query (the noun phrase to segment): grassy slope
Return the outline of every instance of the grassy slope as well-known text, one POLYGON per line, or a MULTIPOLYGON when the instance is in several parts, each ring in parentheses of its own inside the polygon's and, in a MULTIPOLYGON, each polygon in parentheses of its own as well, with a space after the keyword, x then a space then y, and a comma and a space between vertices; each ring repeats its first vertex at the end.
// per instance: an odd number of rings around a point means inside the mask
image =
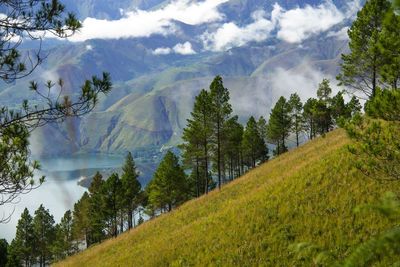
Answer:
POLYGON ((381 197, 384 191, 398 190, 399 184, 379 184, 374 180, 363 177, 358 171, 351 167, 351 155, 347 152, 346 145, 349 141, 341 129, 329 134, 324 138, 320 138, 267 163, 253 170, 241 178, 225 186, 221 192, 215 191, 204 197, 191 201, 174 211, 144 224, 130 232, 96 246, 59 264, 61 266, 244 266, 294 266, 311 266, 310 262, 299 262, 298 255, 291 252, 288 248, 292 243, 309 242, 321 246, 342 257, 346 255, 354 245, 388 227, 391 223, 374 214, 368 213, 355 214, 352 209, 358 205, 373 202, 381 197))

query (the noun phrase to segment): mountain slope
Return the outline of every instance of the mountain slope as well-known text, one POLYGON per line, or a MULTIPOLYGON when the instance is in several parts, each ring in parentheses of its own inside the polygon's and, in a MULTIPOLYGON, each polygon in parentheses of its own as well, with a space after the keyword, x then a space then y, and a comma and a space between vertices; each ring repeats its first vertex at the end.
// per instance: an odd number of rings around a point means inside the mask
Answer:
POLYGON ((356 214, 353 211, 356 206, 376 201, 386 191, 399 189, 400 182, 385 184, 363 177, 351 164, 351 156, 346 147, 349 141, 343 130, 337 130, 269 162, 251 171, 241 178, 225 186, 221 192, 215 191, 199 199, 190 201, 171 213, 163 215, 142 225, 130 232, 96 246, 57 265, 60 266, 295 266, 313 266, 306 257, 302 260, 287 247, 302 242, 310 242, 321 247, 342 258, 358 243, 390 226, 389 222, 370 212, 356 214))

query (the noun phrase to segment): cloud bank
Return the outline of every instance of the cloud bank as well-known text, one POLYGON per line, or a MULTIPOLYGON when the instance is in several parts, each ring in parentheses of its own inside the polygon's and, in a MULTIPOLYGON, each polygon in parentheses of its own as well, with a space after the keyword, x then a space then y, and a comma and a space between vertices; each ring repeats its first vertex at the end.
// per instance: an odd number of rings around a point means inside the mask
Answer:
POLYGON ((83 22, 83 29, 68 40, 73 41, 84 41, 90 39, 112 39, 127 38, 148 37, 154 34, 168 35, 175 33, 177 29, 174 21, 179 21, 191 25, 199 25, 218 21, 222 20, 224 16, 218 11, 217 6, 230 0, 207 0, 200 2, 195 2, 188 0, 174 0, 165 7, 151 11, 137 10, 125 13, 123 18, 116 20, 104 20, 92 18, 86 18, 83 22))
POLYGON ((333 26, 341 22, 345 19, 345 14, 340 11, 331 1, 327 1, 315 7, 307 5, 303 8, 298 7, 294 9, 286 11, 282 11, 278 16, 278 29, 277 37, 280 39, 290 43, 299 43, 313 35, 327 30, 333 26))
POLYGON ((233 47, 241 46, 253 41, 259 42, 265 40, 270 36, 270 32, 274 29, 274 19, 270 20, 266 19, 266 14, 264 10, 260 10, 252 13, 252 18, 254 22, 243 27, 242 28, 238 26, 233 22, 225 23, 219 28, 214 32, 205 32, 201 37, 205 49, 208 50, 218 51, 225 50, 229 49, 233 47))
MULTIPOLYGON (((346 6, 346 11, 341 11, 335 6, 331 0, 328 0, 316 6, 307 5, 289 10, 285 10, 277 3, 273 4, 273 9, 269 17, 264 10, 255 11, 252 16, 253 22, 247 25, 240 27, 233 22, 224 23, 219 28, 212 32, 207 31, 200 37, 206 50, 221 51, 235 47, 242 46, 250 42, 259 42, 264 41, 270 37, 272 32, 276 30, 276 37, 281 40, 290 43, 300 43, 311 36, 328 30, 333 26, 338 24, 349 18, 353 18, 357 11, 361 8, 360 1, 356 0, 349 2, 346 6)), ((345 31, 337 32, 337 38, 345 39, 345 31)))
MULTIPOLYGON (((220 5, 229 2, 229 0, 206 0, 202 1, 182 0, 173 0, 167 6, 154 10, 136 10, 128 12, 121 11, 123 18, 113 21, 88 18, 83 21, 83 29, 68 40, 76 42, 92 39, 109 39, 150 37, 155 34, 164 35, 174 35, 181 31, 177 22, 196 26, 205 24, 212 26, 201 35, 193 37, 203 44, 204 50, 213 51, 224 51, 234 47, 243 46, 250 42, 259 42, 267 40, 274 34, 278 39, 290 43, 299 43, 312 36, 327 31, 333 26, 353 17, 361 7, 361 0, 355 0, 348 2, 343 10, 337 8, 331 0, 326 0, 315 6, 308 5, 296 7, 287 11, 277 3, 273 4, 273 9, 269 14, 264 10, 255 11, 252 15, 252 22, 246 25, 240 25, 234 21, 226 21, 226 16, 218 9, 220 5)), ((162 47, 155 49, 153 53, 159 55, 174 53, 186 55, 195 53, 190 44, 183 39, 184 43, 177 47, 171 48, 162 47)), ((337 38, 345 38, 344 32, 337 32, 337 38)))

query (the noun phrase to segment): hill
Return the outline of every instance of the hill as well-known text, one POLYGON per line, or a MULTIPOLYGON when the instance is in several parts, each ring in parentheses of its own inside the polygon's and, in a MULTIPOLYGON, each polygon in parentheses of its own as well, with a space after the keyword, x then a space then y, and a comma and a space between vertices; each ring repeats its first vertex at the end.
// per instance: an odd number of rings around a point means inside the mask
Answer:
POLYGON ((292 252, 288 246, 302 242, 309 242, 329 251, 340 259, 349 254, 356 245, 392 225, 386 220, 371 212, 354 213, 354 208, 360 205, 376 202, 386 191, 399 189, 399 182, 379 183, 375 180, 366 178, 352 165, 352 156, 348 151, 346 145, 350 142, 343 130, 336 130, 301 147, 270 161, 224 187, 221 192, 215 191, 206 196, 189 202, 172 212, 145 223, 130 232, 91 248, 55 266, 295 266, 313 266, 312 262, 306 258, 301 259, 298 254, 292 252))

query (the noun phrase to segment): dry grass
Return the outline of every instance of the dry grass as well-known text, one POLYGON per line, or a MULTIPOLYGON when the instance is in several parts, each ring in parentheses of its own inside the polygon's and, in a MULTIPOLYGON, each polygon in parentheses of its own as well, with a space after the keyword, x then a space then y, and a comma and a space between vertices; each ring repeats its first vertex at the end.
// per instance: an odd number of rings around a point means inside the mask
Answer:
POLYGON ((309 259, 300 257, 289 249, 289 245, 301 242, 311 242, 331 252, 341 258, 348 254, 355 245, 380 231, 391 226, 389 222, 374 214, 366 213, 355 214, 353 210, 356 206, 376 201, 386 190, 398 191, 399 183, 379 184, 374 180, 363 177, 351 164, 352 157, 347 151, 346 146, 349 142, 343 130, 337 130, 269 162, 251 171, 239 179, 225 186, 220 192, 215 191, 199 199, 190 201, 171 213, 159 217, 115 239, 106 241, 60 263, 55 266, 254 266, 312 266, 309 259))

